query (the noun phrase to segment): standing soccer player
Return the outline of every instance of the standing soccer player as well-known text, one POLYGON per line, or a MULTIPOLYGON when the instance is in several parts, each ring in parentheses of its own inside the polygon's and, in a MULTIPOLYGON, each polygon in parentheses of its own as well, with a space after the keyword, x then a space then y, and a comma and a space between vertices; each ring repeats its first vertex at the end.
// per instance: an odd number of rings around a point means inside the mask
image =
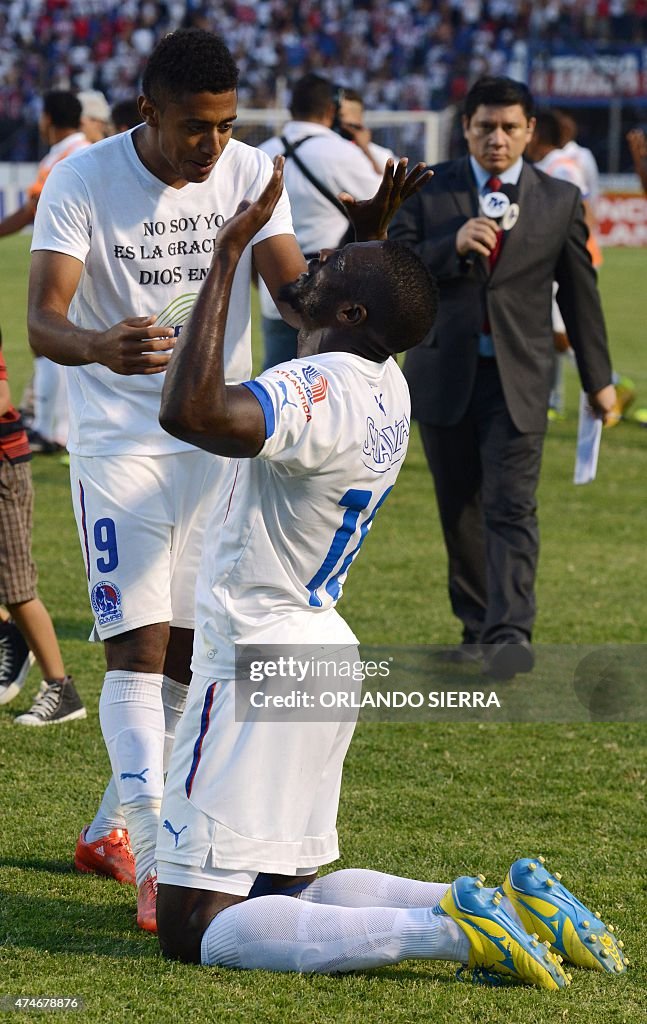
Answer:
MULTIPOLYGON (((144 124, 98 144, 55 169, 46 185, 35 225, 29 303, 30 340, 34 350, 68 366, 71 414, 70 439, 72 493, 98 638, 104 641, 107 667, 100 705, 100 719, 114 774, 96 818, 79 838, 74 861, 80 870, 101 872, 138 885, 138 924, 155 931, 154 851, 165 766, 185 700, 193 638, 195 576, 202 544, 205 510, 232 487, 231 464, 161 431, 158 420, 162 375, 207 271, 221 226, 243 200, 256 200, 273 171, 268 156, 231 138, 237 104, 238 69, 222 40, 205 31, 189 29, 167 34, 152 54, 144 74, 140 107, 144 124), (137 876, 133 879, 131 853, 123 833, 125 824, 134 850, 137 876)), ((272 215, 242 255, 234 282, 225 338, 226 377, 232 383, 247 380, 251 371, 250 290, 252 263, 277 300, 281 285, 294 279, 306 265, 293 233, 287 196, 282 194, 272 215)), ((384 193, 357 205, 348 198, 349 213, 369 231, 374 219, 382 224, 384 193)), ((297 323, 289 306, 280 303, 287 318, 297 323)))
MULTIPOLYGON (((76 853, 76 866, 133 881, 131 856, 122 830, 127 827, 135 855, 139 926, 154 931, 154 849, 165 759, 185 698, 192 638, 194 582, 202 537, 204 510, 218 490, 228 487, 229 465, 162 432, 158 419, 162 374, 205 275, 220 226, 243 198, 256 198, 271 173, 271 162, 256 150, 230 139, 236 115, 238 70, 223 41, 207 32, 188 30, 167 35, 152 54, 144 75, 140 104, 144 125, 95 145, 54 169, 46 184, 35 222, 29 305, 30 342, 36 352, 69 366, 71 483, 97 637, 105 642, 107 671, 100 704, 101 723, 114 775, 95 821, 81 834, 76 853)), ((248 378, 250 370, 250 282, 252 259, 273 293, 305 265, 293 235, 288 201, 282 197, 272 218, 249 248, 236 280, 227 331, 227 376, 232 382, 248 378)))

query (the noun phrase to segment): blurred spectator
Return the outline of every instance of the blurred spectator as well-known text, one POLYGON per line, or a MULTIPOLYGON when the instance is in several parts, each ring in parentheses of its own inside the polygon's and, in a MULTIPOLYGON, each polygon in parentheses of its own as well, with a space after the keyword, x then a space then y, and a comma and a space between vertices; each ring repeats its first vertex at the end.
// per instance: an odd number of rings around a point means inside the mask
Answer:
MULTIPOLYGON (((0 116, 36 122, 39 96, 45 89, 56 87, 103 91, 111 105, 136 93, 146 58, 161 36, 175 28, 195 26, 217 31, 232 41, 234 56, 241 69, 240 105, 251 107, 275 106, 277 85, 282 79, 293 80, 312 70, 359 92, 370 108, 437 109, 462 100, 472 80, 484 73, 524 77, 530 44, 547 52, 577 48, 599 39, 641 45, 646 38, 647 10, 644 2, 596 5, 592 0, 543 0, 535 5, 525 0, 387 0, 253 0, 215 4, 169 0, 105 0, 12 0, 0 9, 0 116)), ((20 128, 14 145, 23 158, 26 135, 20 128)))
MULTIPOLYGON (((27 198, 23 206, 0 222, 0 237, 8 236, 33 223, 37 205, 46 179, 54 165, 88 145, 88 140, 80 128, 82 109, 79 99, 69 91, 53 90, 45 94, 39 124, 40 135, 50 148, 40 163, 36 179, 27 191, 27 198)), ((68 423, 67 394, 64 368, 44 357, 36 357, 34 365, 33 400, 34 413, 29 435, 32 452, 50 454, 62 451, 67 439, 68 423)))
POLYGON ((395 159, 395 155, 392 151, 373 142, 370 129, 364 125, 364 104, 360 93, 352 89, 340 89, 338 93, 338 110, 333 127, 344 138, 355 143, 367 157, 376 173, 382 174, 386 163, 389 158, 395 159))
POLYGON ((647 195, 647 135, 643 129, 639 128, 633 128, 627 135, 627 139, 634 166, 635 171, 639 178, 643 190, 647 195))
POLYGON ((131 99, 123 100, 113 105, 111 113, 112 123, 115 135, 130 129, 141 123, 143 119, 140 113, 137 99, 131 99))
POLYGON ((82 107, 81 128, 90 144, 100 141, 112 134, 112 121, 110 107, 103 93, 95 90, 79 92, 78 97, 82 107))
MULTIPOLYGON (((582 196, 587 226, 591 232, 592 217, 590 208, 587 182, 578 163, 561 147, 562 127, 556 112, 544 110, 537 113, 532 137, 526 148, 525 154, 537 168, 549 175, 576 185, 582 196)), ((555 351, 555 362, 547 415, 549 420, 563 418, 565 411, 564 402, 563 359, 570 348, 564 321, 557 302, 557 283, 553 282, 552 321, 555 351)))
MULTIPOLYGON (((297 81, 293 88, 290 105, 291 120, 286 123, 281 134, 270 139, 260 147, 273 159, 276 155, 285 154, 284 181, 290 201, 294 229, 299 246, 307 259, 317 257, 321 249, 336 248, 349 231, 349 222, 337 197, 342 192, 348 192, 356 199, 366 199, 375 194, 381 182, 382 173, 375 170, 372 163, 356 145, 332 129, 339 108, 339 93, 328 80, 315 74, 307 74, 297 81)), ((268 290, 262 281, 259 285, 264 345, 264 363, 265 369, 296 356, 297 330, 282 320, 268 290)))
POLYGON ((577 143, 578 129, 577 122, 572 114, 564 110, 555 110, 554 113, 558 120, 560 129, 560 145, 564 153, 575 162, 584 178, 589 201, 594 216, 600 193, 599 171, 596 159, 591 150, 577 143))
POLYGON ((49 148, 47 154, 39 164, 36 180, 27 190, 27 199, 23 206, 17 211, 0 221, 0 237, 4 237, 15 233, 33 222, 38 201, 45 181, 51 169, 59 160, 64 159, 80 148, 87 146, 88 142, 80 128, 81 112, 81 105, 78 99, 69 91, 53 90, 45 94, 39 122, 40 135, 49 148))

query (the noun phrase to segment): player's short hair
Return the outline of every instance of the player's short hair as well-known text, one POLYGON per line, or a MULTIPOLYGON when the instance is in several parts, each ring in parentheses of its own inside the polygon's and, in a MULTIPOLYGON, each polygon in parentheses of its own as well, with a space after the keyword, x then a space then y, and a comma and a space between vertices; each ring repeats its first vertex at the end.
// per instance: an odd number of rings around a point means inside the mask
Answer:
POLYGON ((539 110, 536 115, 536 122, 534 133, 537 140, 543 144, 549 145, 555 148, 561 147, 562 143, 562 135, 560 122, 558 117, 554 112, 546 110, 539 110))
MULTIPOLYGON (((383 243, 379 251, 379 261, 389 284, 385 287, 383 276, 374 274, 367 268, 359 291, 367 296, 363 303, 368 310, 367 326, 378 326, 387 347, 393 353, 408 350, 421 342, 431 329, 436 318, 439 296, 438 284, 423 262, 407 245, 389 239, 383 243)), ((357 293, 354 289, 354 301, 361 301, 357 293)))
POLYGON ((292 118, 296 120, 309 118, 314 116, 318 118, 325 117, 331 107, 335 102, 335 88, 329 80, 313 73, 308 73, 296 82, 293 88, 289 107, 292 118))
POLYGON ((227 46, 219 36, 201 29, 189 28, 175 30, 162 38, 151 54, 143 75, 142 87, 145 97, 160 107, 169 98, 179 98, 185 95, 206 92, 217 94, 235 90, 238 84, 239 70, 227 46))
POLYGON ((534 116, 534 100, 527 86, 523 83, 504 76, 483 76, 476 81, 469 90, 465 99, 464 112, 468 122, 480 105, 493 106, 508 106, 521 105, 527 120, 534 116))
POLYGON ((82 106, 76 95, 71 92, 62 90, 51 90, 44 94, 43 101, 43 112, 48 115, 54 127, 62 129, 79 129, 82 112, 82 106))

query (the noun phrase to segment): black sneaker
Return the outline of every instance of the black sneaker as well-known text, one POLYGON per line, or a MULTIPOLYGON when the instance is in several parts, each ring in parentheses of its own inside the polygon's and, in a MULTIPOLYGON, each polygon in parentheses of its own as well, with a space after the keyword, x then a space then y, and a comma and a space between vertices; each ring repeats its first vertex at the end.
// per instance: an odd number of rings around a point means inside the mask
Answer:
POLYGON ((49 682, 43 680, 39 691, 30 710, 16 718, 14 723, 30 726, 43 726, 65 722, 86 717, 86 710, 75 688, 71 677, 67 675, 63 681, 56 680, 49 682))
POLYGON ((13 621, 0 622, 0 705, 8 703, 18 695, 27 677, 31 665, 35 659, 28 647, 20 631, 13 621))

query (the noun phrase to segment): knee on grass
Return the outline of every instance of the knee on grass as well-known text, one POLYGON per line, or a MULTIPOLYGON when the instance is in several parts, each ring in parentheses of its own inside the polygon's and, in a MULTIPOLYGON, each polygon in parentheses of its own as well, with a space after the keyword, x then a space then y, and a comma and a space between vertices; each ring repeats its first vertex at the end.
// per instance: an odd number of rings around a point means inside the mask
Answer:
POLYGON ((244 901, 244 897, 218 892, 192 889, 159 883, 157 901, 157 929, 161 952, 165 957, 187 963, 201 964, 201 941, 206 929, 217 914, 228 907, 244 901))

